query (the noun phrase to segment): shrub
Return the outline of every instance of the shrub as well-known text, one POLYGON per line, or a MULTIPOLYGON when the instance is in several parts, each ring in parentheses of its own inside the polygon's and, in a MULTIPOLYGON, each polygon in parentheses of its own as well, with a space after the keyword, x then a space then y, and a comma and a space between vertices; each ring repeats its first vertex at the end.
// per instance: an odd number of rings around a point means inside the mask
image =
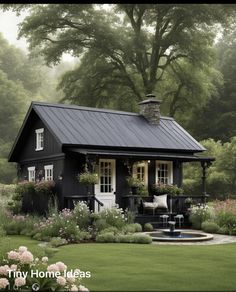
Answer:
POLYGON ((75 206, 73 212, 73 216, 75 217, 76 221, 80 228, 81 229, 85 230, 87 229, 89 225, 91 220, 90 211, 86 203, 84 202, 78 202, 75 206))
POLYGON ((22 197, 24 193, 34 193, 35 191, 35 184, 34 182, 30 182, 26 180, 25 180, 21 182, 20 182, 16 185, 15 192, 18 194, 22 197))
POLYGON ((106 228, 100 231, 100 234, 109 233, 113 233, 115 235, 119 233, 119 230, 115 227, 111 227, 113 226, 106 228))
POLYGON ((141 224, 137 223, 134 223, 135 228, 135 232, 142 232, 142 228, 141 224))
POLYGON ((144 231, 153 231, 153 225, 150 223, 146 223, 144 226, 144 231))
POLYGON ((141 232, 142 230, 142 226, 138 223, 134 223, 132 224, 128 224, 124 226, 122 230, 125 234, 130 233, 141 232))
POLYGON ((236 229, 236 200, 228 199, 224 201, 217 201, 213 202, 213 204, 215 212, 215 220, 217 224, 221 227, 222 227, 226 228, 229 234, 233 234, 235 229, 236 229))
POLYGON ((148 244, 152 243, 152 238, 148 235, 133 235, 134 239, 134 243, 144 244, 148 244))
MULTIPOLYGON (((116 227, 119 229, 121 229, 125 224, 126 223, 125 216, 122 209, 116 208, 112 208, 108 209, 108 208, 103 210, 94 217, 95 220, 101 220, 101 219, 105 221, 104 225, 105 227, 103 228, 106 228, 110 226, 116 227)), ((96 226, 96 223, 95 224, 96 226)))
POLYGON ((217 233, 217 232, 219 229, 218 223, 217 225, 215 222, 209 221, 204 221, 201 226, 202 230, 206 232, 213 233, 217 233))
POLYGON ((2 226, 0 226, 0 239, 6 235, 6 231, 4 230, 2 226))
POLYGON ((120 234, 118 237, 118 241, 121 243, 134 243, 134 236, 129 234, 120 234))
POLYGON ((64 245, 66 245, 68 243, 66 239, 59 237, 53 237, 52 239, 51 237, 50 244, 52 247, 58 247, 64 245))
POLYGON ((54 189, 55 185, 55 182, 53 181, 41 181, 35 184, 35 192, 38 193, 43 193, 48 195, 52 193, 54 189))
POLYGON ((189 219, 192 224, 193 228, 197 229, 201 229, 201 224, 205 221, 211 219, 213 216, 213 209, 207 205, 196 205, 191 208, 189 219))
POLYGON ((97 220, 93 222, 93 225, 95 229, 99 232, 104 229, 108 228, 109 226, 106 222, 106 220, 104 219, 95 219, 97 220))
POLYGON ((96 238, 96 242, 105 243, 111 243, 116 242, 116 237, 112 232, 108 232, 110 233, 98 234, 96 238))
POLYGON ((126 208, 124 215, 125 213, 126 223, 130 224, 133 223, 134 223, 135 217, 135 213, 134 212, 127 209, 126 208))
POLYGON ((217 232, 217 233, 222 234, 229 235, 229 231, 227 227, 220 227, 217 232))

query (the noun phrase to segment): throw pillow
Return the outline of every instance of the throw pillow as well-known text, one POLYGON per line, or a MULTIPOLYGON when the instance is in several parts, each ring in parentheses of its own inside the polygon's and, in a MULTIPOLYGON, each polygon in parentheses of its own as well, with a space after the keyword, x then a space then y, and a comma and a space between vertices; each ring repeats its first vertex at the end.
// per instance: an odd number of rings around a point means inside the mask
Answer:
POLYGON ((156 196, 154 194, 154 200, 153 198, 154 203, 157 203, 157 207, 160 208, 166 208, 166 209, 168 208, 167 201, 167 194, 162 195, 156 196))
POLYGON ((143 202, 143 206, 147 208, 156 208, 157 207, 157 203, 153 202, 143 202))

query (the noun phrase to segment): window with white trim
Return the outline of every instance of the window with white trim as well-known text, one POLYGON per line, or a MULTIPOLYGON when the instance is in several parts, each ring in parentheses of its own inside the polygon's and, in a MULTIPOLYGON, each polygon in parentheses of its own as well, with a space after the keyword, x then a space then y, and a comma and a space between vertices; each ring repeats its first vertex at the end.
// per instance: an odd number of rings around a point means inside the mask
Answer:
POLYGON ((100 192, 103 193, 111 193, 113 190, 113 170, 113 166, 111 161, 107 160, 100 160, 99 170, 100 178, 99 176, 100 182, 100 192))
POLYGON ((41 129, 37 129, 35 130, 36 136, 36 149, 35 149, 36 151, 43 150, 44 146, 44 128, 39 128, 41 129))
POLYGON ((45 175, 45 181, 49 181, 53 180, 53 165, 46 165, 45 167, 44 165, 45 175))
POLYGON ((144 183, 144 185, 147 185, 148 183, 148 163, 147 161, 143 161, 141 162, 137 162, 133 164, 133 177, 138 179, 144 183))
POLYGON ((173 165, 172 161, 156 161, 156 183, 161 184, 173 184, 173 165))
POLYGON ((35 181, 35 167, 34 166, 32 167, 28 167, 28 181, 36 182, 35 181))

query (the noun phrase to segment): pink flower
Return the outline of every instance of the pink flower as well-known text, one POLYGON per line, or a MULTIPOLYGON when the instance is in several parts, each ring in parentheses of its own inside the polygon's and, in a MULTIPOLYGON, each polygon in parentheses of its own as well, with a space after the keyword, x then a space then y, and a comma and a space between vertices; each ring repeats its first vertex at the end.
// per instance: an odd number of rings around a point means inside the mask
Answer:
POLYGON ((18 287, 20 287, 26 284, 26 280, 22 277, 19 277, 15 279, 15 285, 18 287))
POLYGON ((71 284, 72 284, 76 281, 75 277, 67 277, 67 281, 71 284))
POLYGON ((29 264, 33 262, 34 258, 32 253, 28 251, 24 251, 22 254, 21 253, 19 258, 21 263, 25 264, 29 264))
POLYGON ((56 281, 57 281, 58 284, 62 286, 65 286, 66 284, 66 279, 64 277, 60 276, 58 276, 56 281))
POLYGON ((47 267, 47 271, 52 272, 58 272, 59 271, 59 267, 55 264, 52 264, 47 267))
POLYGON ((43 264, 44 263, 48 262, 48 257, 43 257, 42 260, 43 264))
POLYGON ((57 262, 56 264, 58 267, 60 272, 62 272, 67 269, 67 266, 62 262, 57 262))
POLYGON ((15 271, 17 270, 17 265, 12 264, 10 267, 10 270, 15 271))
POLYGON ((9 283, 8 279, 4 278, 0 278, 0 289, 5 289, 9 284, 9 283))
POLYGON ((19 250, 19 253, 23 253, 23 252, 27 251, 27 247, 23 246, 20 246, 18 250, 19 250))
POLYGON ((0 266, 0 274, 3 275, 8 275, 9 272, 8 272, 10 269, 11 268, 7 265, 3 265, 5 266, 0 266))
POLYGON ((77 286, 76 285, 72 285, 70 291, 76 292, 79 291, 77 286))
POLYGON ((19 253, 15 251, 12 251, 8 252, 8 259, 11 260, 18 260, 19 258, 19 253))
POLYGON ((84 287, 86 286, 80 285, 79 286, 79 291, 82 292, 89 292, 88 288, 84 287))

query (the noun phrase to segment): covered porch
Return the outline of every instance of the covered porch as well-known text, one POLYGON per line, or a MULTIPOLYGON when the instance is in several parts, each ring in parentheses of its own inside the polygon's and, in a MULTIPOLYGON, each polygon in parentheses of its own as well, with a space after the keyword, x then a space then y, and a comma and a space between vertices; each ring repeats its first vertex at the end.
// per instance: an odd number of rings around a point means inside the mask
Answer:
POLYGON ((75 195, 69 196, 65 196, 64 201, 65 207, 71 208, 74 202, 80 200, 88 201, 91 210, 98 211, 105 207, 109 207, 116 206, 135 213, 137 221, 141 223, 152 222, 162 222, 161 216, 165 214, 172 220, 176 214, 183 214, 187 218, 188 207, 185 202, 186 198, 192 198, 193 204, 202 203, 206 203, 208 196, 206 186, 207 169, 215 159, 211 157, 205 157, 191 153, 173 153, 163 152, 126 150, 88 149, 70 148, 69 152, 80 161, 84 161, 88 167, 89 171, 98 173, 99 183, 92 188, 89 194, 81 192, 75 195), (183 164, 187 162, 200 163, 202 170, 202 193, 194 197, 189 194, 185 194, 173 197, 168 195, 168 210, 164 211, 157 210, 149 212, 143 208, 143 201, 153 201, 153 184, 158 182, 176 185, 182 188, 183 174, 183 164), (127 183, 127 176, 135 176, 142 180, 146 186, 148 191, 148 196, 142 197, 135 195, 130 187, 127 183))

